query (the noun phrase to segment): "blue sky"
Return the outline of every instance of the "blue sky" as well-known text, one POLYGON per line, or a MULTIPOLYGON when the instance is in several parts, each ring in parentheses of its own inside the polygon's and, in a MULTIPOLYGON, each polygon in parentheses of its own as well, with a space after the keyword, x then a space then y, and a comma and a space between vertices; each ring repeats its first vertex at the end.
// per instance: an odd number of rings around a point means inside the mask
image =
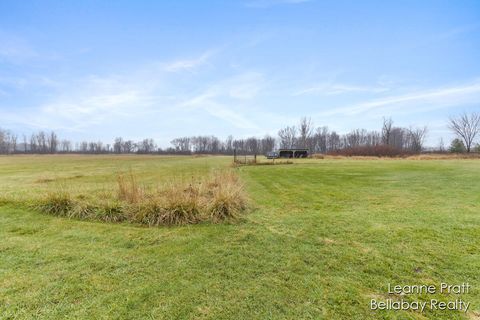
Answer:
POLYGON ((343 134, 354 128, 379 129, 383 116, 392 117, 397 126, 429 126, 429 145, 437 145, 440 137, 451 138, 446 126, 448 117, 466 111, 480 110, 480 1, 379 1, 263 0, 207 1, 17 1, 2 0, 0 4, 0 127, 26 133, 39 130, 54 130, 73 141, 96 140, 110 141, 117 136, 133 139, 152 137, 162 146, 167 146, 172 138, 187 135, 213 134, 223 138, 230 134, 239 137, 275 134, 280 127, 297 123, 301 116, 310 116, 317 126, 326 126, 343 134))

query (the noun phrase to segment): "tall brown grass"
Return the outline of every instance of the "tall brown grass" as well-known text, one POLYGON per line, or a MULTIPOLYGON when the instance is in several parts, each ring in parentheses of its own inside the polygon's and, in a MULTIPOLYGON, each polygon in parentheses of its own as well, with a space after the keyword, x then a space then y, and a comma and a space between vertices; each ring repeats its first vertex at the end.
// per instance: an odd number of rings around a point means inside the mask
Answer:
POLYGON ((117 196, 119 200, 125 201, 129 203, 136 203, 140 201, 144 198, 144 193, 142 189, 139 185, 137 179, 134 173, 131 171, 127 174, 121 173, 117 175, 117 185, 118 187, 117 192, 117 196))
POLYGON ((354 156, 360 156, 383 157, 403 157, 408 156, 414 154, 414 153, 407 150, 403 150, 392 146, 386 145, 375 145, 373 146, 360 146, 341 149, 329 151, 327 155, 338 156, 345 156, 349 157, 354 156))
POLYGON ((247 199, 244 191, 244 187, 239 178, 232 170, 215 172, 206 177, 197 178, 187 182, 181 181, 171 181, 154 188, 148 188, 138 182, 137 176, 132 172, 117 175, 117 186, 116 191, 110 198, 104 193, 97 201, 84 197, 74 197, 69 193, 62 190, 48 194, 40 201, 35 206, 38 210, 50 214, 74 218, 112 222, 120 222, 125 221, 152 226, 190 224, 208 221, 216 223, 229 219, 238 218, 247 208, 247 199))

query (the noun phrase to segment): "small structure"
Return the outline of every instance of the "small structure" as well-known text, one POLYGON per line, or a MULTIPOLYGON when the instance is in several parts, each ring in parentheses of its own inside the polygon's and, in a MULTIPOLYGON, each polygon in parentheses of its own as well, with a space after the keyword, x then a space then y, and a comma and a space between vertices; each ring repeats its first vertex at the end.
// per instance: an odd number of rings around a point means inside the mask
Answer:
POLYGON ((290 149, 279 149, 279 158, 304 158, 308 157, 308 149, 296 148, 292 148, 290 149))
POLYGON ((304 158, 308 157, 308 155, 309 149, 301 148, 290 148, 286 149, 280 149, 277 151, 268 152, 265 156, 269 159, 284 158, 304 158))

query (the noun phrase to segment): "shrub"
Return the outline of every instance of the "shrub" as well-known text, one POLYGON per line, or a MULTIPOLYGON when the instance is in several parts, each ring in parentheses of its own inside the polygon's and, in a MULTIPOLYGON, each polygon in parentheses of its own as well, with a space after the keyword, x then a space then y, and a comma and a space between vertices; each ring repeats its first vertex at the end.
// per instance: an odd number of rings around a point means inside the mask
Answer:
POLYGON ((466 148, 464 144, 460 139, 456 138, 451 143, 449 150, 452 153, 462 153, 466 152, 466 148))

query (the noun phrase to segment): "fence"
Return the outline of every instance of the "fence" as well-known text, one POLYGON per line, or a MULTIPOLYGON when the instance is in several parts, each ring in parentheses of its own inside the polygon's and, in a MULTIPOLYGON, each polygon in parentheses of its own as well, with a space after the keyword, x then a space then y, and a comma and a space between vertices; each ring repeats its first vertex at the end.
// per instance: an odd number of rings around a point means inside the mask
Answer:
POLYGON ((236 150, 234 150, 234 163, 237 164, 256 164, 257 162, 257 155, 255 154, 242 154, 236 150))

